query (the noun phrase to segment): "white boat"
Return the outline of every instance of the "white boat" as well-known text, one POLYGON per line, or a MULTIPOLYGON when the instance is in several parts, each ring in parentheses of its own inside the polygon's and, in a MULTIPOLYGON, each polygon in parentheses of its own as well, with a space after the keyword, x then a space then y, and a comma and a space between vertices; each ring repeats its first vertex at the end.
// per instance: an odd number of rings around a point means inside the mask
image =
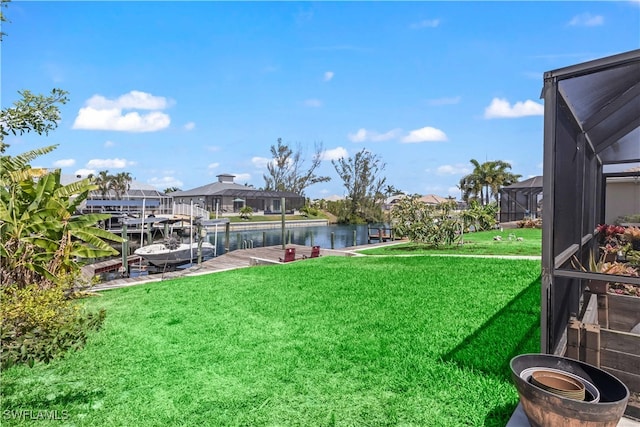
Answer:
MULTIPOLYGON (((172 243, 157 243, 144 246, 134 251, 134 254, 139 255, 148 262, 153 265, 163 267, 167 265, 177 265, 191 262, 197 259, 198 255, 198 242, 188 243, 172 243)), ((205 242, 201 242, 201 254, 202 258, 209 258, 214 256, 214 247, 211 243, 205 242)))

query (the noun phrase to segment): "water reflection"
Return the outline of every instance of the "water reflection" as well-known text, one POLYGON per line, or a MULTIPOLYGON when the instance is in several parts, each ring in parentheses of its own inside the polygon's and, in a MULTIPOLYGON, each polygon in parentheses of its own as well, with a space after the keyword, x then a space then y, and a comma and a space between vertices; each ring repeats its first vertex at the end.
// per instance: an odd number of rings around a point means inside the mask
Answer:
MULTIPOLYGON (((327 226, 295 227, 285 228, 285 242, 295 244, 308 246, 317 245, 327 249, 332 248, 332 233, 333 235, 333 248, 337 249, 366 244, 368 243, 367 225, 329 225, 327 226)), ((276 246, 282 244, 282 228, 278 229, 231 231, 229 237, 229 251, 250 247, 276 246)), ((217 246, 217 255, 225 254, 225 234, 222 228, 217 232, 217 243, 215 231, 207 234, 207 241, 217 246)))

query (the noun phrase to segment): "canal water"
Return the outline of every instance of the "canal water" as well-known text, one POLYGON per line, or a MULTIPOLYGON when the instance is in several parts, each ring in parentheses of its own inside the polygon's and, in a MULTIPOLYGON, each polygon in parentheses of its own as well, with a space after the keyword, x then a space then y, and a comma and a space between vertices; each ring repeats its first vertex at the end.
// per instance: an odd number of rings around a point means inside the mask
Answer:
MULTIPOLYGON (((333 225, 302 227, 298 226, 285 228, 285 243, 309 246, 317 245, 325 249, 339 249, 368 244, 368 225, 333 225)), ((228 251, 239 249, 282 245, 282 228, 271 228, 270 229, 256 230, 230 231, 228 251)), ((215 256, 226 254, 224 227, 220 227, 217 233, 210 229, 204 240, 216 246, 215 256)), ((152 273, 157 273, 156 268, 145 267, 141 270, 132 265, 130 269, 130 277, 142 276, 152 273)), ((105 281, 112 280, 120 277, 118 272, 101 273, 101 279, 105 281)), ((192 266, 194 264, 185 264, 178 267, 182 269, 192 266)), ((388 227, 388 225, 375 225, 382 227, 388 227)), ((210 258, 203 258, 204 262, 210 258)))
MULTIPOLYGON (((291 227, 285 229, 285 243, 309 246, 318 245, 322 248, 329 249, 339 249, 359 245, 364 245, 368 243, 368 226, 364 225, 336 225, 301 227, 291 227)), ((282 228, 277 229, 230 231, 229 238, 229 251, 240 249, 255 247, 274 246, 282 244, 282 228)), ((207 234, 206 241, 216 245, 216 254, 221 255, 225 253, 225 238, 224 227, 220 227, 218 233, 212 232, 207 234)))

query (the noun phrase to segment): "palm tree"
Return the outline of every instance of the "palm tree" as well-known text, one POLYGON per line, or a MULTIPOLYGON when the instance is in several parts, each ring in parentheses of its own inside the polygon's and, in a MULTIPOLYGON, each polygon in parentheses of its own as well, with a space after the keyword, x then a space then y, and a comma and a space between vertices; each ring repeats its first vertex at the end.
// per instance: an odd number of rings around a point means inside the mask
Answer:
POLYGON ((470 174, 463 177, 460 181, 458 187, 462 193, 462 200, 468 203, 473 200, 478 200, 478 194, 480 194, 482 190, 482 186, 477 178, 474 174, 470 174))
POLYGON ((404 194, 401 190, 392 185, 387 185, 384 189, 383 193, 386 198, 387 196, 387 198, 391 196, 404 194))
POLYGON ((506 169, 511 169, 511 165, 507 162, 498 160, 481 163, 474 159, 470 160, 474 167, 473 172, 463 177, 460 181, 459 187, 463 193, 463 200, 467 201, 471 198, 475 199, 479 198, 481 205, 488 205, 492 196, 497 203, 500 189, 504 186, 517 182, 521 175, 517 175, 510 172, 506 169))
POLYGON ((107 197, 110 189, 110 184, 113 177, 109 174, 108 170, 104 170, 99 172, 98 171, 98 175, 94 177, 94 184, 98 186, 98 190, 100 193, 103 199, 107 197))
POLYGON ((124 194, 129 191, 132 179, 130 173, 126 172, 121 172, 112 177, 110 181, 109 188, 115 191, 116 199, 121 199, 124 194))
POLYGON ((496 203, 499 203, 499 193, 501 188, 517 182, 521 175, 511 173, 506 169, 511 169, 511 165, 509 163, 501 161, 491 161, 489 169, 491 172, 491 182, 488 184, 496 203))

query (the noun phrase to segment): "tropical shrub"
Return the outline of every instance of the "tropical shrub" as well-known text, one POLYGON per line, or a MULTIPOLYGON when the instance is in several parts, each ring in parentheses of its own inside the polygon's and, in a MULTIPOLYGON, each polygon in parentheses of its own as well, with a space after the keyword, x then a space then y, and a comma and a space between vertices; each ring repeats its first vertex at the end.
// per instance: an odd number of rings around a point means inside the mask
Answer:
POLYGON ((435 247, 454 244, 460 236, 461 226, 459 220, 452 215, 452 211, 455 206, 455 202, 447 202, 434 206, 422 202, 418 194, 400 199, 393 207, 391 211, 392 225, 395 236, 408 237, 412 242, 427 244, 435 247))
POLYGON ((477 200, 470 201, 467 209, 463 211, 462 216, 464 224, 464 231, 469 232, 473 225, 474 231, 482 231, 491 229, 495 227, 497 223, 497 215, 499 207, 497 203, 490 203, 482 206, 477 200))
POLYGON ((253 214, 253 209, 249 206, 244 206, 239 210, 240 216, 240 218, 244 219, 248 219, 247 220, 251 218, 253 214))
POLYGON ((95 186, 87 179, 67 185, 60 184, 60 170, 50 172, 30 169, 27 162, 36 156, 52 150, 54 146, 32 151, 16 157, 0 156, 0 254, 2 266, 0 273, 0 295, 2 303, 0 309, 1 366, 6 367, 16 363, 47 362, 69 350, 79 348, 84 344, 88 330, 98 328, 106 313, 83 313, 73 301, 74 290, 86 285, 80 278, 81 260, 119 254, 104 240, 123 241, 120 237, 97 227, 98 222, 107 219, 111 215, 76 215, 77 208, 95 186))
POLYGON ((47 362, 62 355, 68 351, 81 348, 86 341, 87 335, 91 330, 96 330, 101 326, 106 314, 104 310, 94 313, 88 313, 83 311, 67 297, 62 287, 44 289, 35 284, 22 287, 14 285, 0 287, 0 297, 2 301, 2 308, 0 312, 0 343, 2 350, 0 357, 0 367, 5 368, 15 364, 25 363, 32 367, 35 362, 47 362))
MULTIPOLYGON (((0 342, 2 349, 0 364, 3 368, 18 363, 47 362, 69 350, 79 348, 84 344, 88 331, 99 327, 105 315, 104 311, 94 314, 82 312, 72 299, 76 294, 75 290, 87 284, 80 279, 81 261, 119 253, 104 240, 122 242, 120 237, 97 227, 98 222, 108 219, 111 215, 76 215, 77 208, 96 187, 88 178, 68 185, 60 184, 60 170, 52 171, 30 168, 29 161, 53 150, 55 146, 32 150, 14 157, 5 154, 6 144, 0 140, 0 304, 0 342)), ((40 121, 41 115, 54 120, 57 115, 50 111, 45 113, 33 111, 34 123, 29 124, 28 103, 19 111, 20 119, 14 128, 11 120, 4 121, 2 135, 25 132, 33 129, 39 133, 48 131, 48 127, 40 121)), ((16 115, 9 110, 2 111, 2 118, 11 118, 16 115)))
POLYGON ((309 205, 306 205, 302 207, 301 206, 300 211, 301 213, 307 216, 311 216, 313 217, 318 216, 319 212, 318 209, 309 205))
POLYGON ((630 214, 632 215, 621 216, 617 218, 614 222, 614 224, 619 225, 623 224, 624 223, 640 223, 640 214, 630 214))

